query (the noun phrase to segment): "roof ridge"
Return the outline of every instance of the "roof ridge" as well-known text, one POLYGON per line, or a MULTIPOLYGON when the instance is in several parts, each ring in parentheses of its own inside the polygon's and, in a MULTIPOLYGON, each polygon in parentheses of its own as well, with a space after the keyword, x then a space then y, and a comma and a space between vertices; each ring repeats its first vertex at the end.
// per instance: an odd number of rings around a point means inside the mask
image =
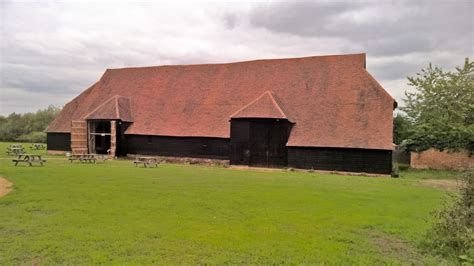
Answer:
POLYGON ((265 96, 266 93, 270 91, 266 91, 263 93, 258 97, 249 103, 238 110, 229 116, 232 117, 240 112, 253 104, 259 100, 264 96, 265 96))
POLYGON ((316 55, 296 57, 269 58, 261 59, 255 59, 239 61, 228 62, 220 63, 215 63, 193 64, 180 64, 160 65, 140 67, 133 67, 111 68, 107 68, 106 71, 120 70, 141 69, 154 68, 167 67, 190 66, 207 66, 214 65, 212 66, 226 65, 237 64, 257 62, 272 61, 286 61, 290 60, 313 59, 318 58, 339 57, 343 57, 366 56, 366 53, 353 53, 349 54, 342 54, 320 55, 316 55))
POLYGON ((288 117, 282 109, 280 105, 278 104, 273 95, 272 91, 267 91, 269 94, 272 101, 277 108, 284 117, 288 117))
POLYGON ((110 98, 98 106, 90 112, 83 116, 81 117, 85 119, 86 118, 98 110, 102 107, 109 103, 114 97, 116 97, 116 95, 110 98))
POLYGON ((271 90, 266 90, 268 91, 263 92, 260 96, 255 99, 232 114, 231 113, 230 118, 237 116, 237 115, 258 102, 266 96, 268 95, 269 98, 271 103, 271 106, 276 109, 276 110, 282 117, 287 119, 290 120, 289 118, 283 110, 282 106, 280 106, 280 105, 275 97, 276 97, 271 90))

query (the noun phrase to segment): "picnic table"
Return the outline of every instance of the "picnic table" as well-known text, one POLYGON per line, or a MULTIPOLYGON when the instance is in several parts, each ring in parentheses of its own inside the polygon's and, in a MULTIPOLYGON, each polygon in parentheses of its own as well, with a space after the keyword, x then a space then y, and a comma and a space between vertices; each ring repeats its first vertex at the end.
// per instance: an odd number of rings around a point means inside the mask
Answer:
POLYGON ((24 163, 29 165, 27 166, 32 166, 33 163, 39 163, 42 167, 46 160, 42 159, 42 157, 41 155, 31 154, 20 154, 17 159, 13 159, 12 162, 14 162, 16 167, 19 163, 24 163))
POLYGON ((144 156, 137 156, 135 159, 134 163, 136 167, 140 164, 143 164, 145 168, 150 166, 151 165, 155 165, 155 167, 157 167, 159 163, 159 159, 158 157, 144 156))
POLYGON ((7 147, 6 153, 9 155, 16 155, 25 154, 25 151, 22 145, 14 144, 7 147))
POLYGON ((30 149, 35 150, 44 150, 46 148, 44 144, 40 143, 34 143, 30 145, 30 149))
POLYGON ((68 158, 69 159, 71 163, 75 160, 76 160, 82 163, 95 163, 98 161, 103 162, 106 160, 106 156, 105 155, 95 154, 71 154, 73 155, 69 155, 68 158))

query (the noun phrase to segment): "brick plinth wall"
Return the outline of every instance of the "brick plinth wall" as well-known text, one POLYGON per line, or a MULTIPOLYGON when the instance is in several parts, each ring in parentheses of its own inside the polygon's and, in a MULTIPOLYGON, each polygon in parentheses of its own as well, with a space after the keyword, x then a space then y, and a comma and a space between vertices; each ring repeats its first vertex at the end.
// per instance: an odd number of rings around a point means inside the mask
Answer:
POLYGON ((70 152, 67 151, 53 150, 47 150, 47 154, 52 155, 64 155, 70 152))
POLYGON ((469 156, 469 152, 465 151, 454 152, 440 151, 433 149, 432 149, 418 153, 414 152, 411 153, 410 164, 411 168, 422 169, 427 169, 450 170, 464 170, 474 165, 474 155, 469 156))
MULTIPOLYGON (((205 165, 210 166, 229 167, 229 160, 212 159, 200 158, 184 157, 162 156, 155 156, 158 157, 160 162, 178 164, 205 165)), ((127 158, 131 159, 135 159, 136 157, 141 155, 133 154, 127 154, 127 158)))

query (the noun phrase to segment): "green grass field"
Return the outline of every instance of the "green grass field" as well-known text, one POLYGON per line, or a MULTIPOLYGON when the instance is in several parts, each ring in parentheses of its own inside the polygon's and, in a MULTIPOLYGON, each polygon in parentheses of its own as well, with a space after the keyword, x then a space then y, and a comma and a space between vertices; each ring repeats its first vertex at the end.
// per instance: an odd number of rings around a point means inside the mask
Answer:
POLYGON ((298 263, 351 264, 398 264, 421 263, 436 264, 436 259, 420 252, 418 248, 432 220, 430 212, 442 207, 442 203, 448 198, 446 191, 441 188, 423 186, 423 179, 452 179, 457 174, 450 172, 420 171, 402 172, 398 179, 300 172, 241 170, 185 165, 162 164, 157 168, 134 168, 132 161, 118 160, 95 165, 70 163, 62 156, 46 156, 48 161, 44 167, 13 166, 11 158, 4 154, 6 143, 0 143, 0 175, 14 183, 14 190, 0 200, 0 264, 124 264, 140 264, 162 263, 171 264, 235 264, 294 264, 298 263))

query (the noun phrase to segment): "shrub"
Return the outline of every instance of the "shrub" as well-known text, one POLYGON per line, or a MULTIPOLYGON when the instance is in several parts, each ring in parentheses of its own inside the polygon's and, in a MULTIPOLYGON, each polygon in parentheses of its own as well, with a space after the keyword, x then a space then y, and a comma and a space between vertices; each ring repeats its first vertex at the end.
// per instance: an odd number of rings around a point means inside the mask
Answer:
POLYGON ((45 143, 46 141, 46 133, 42 132, 33 132, 26 134, 22 135, 15 139, 18 141, 26 142, 45 143))
POLYGON ((398 164, 398 169, 401 171, 407 171, 410 167, 410 165, 409 164, 399 163, 398 164))
POLYGON ((461 180, 460 193, 457 195, 453 195, 454 199, 453 204, 437 213, 436 214, 437 221, 427 235, 428 242, 427 247, 430 251, 438 255, 448 258, 454 258, 460 262, 470 263, 474 262, 474 177, 474 167, 461 175, 461 180))

